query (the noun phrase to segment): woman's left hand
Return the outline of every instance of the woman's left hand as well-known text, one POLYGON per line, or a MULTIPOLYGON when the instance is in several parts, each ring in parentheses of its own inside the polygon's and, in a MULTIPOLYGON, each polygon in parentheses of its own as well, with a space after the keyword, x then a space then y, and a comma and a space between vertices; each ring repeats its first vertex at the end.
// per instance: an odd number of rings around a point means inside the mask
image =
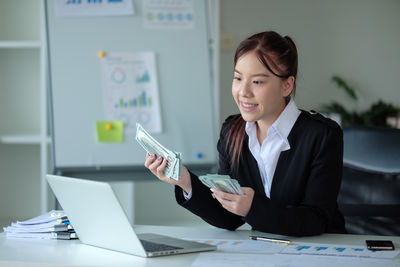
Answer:
POLYGON ((247 215, 251 207, 252 202, 254 195, 254 190, 249 187, 241 187, 242 191, 243 191, 243 195, 232 194, 230 193, 226 193, 220 190, 213 188, 212 191, 212 196, 216 198, 221 204, 225 209, 235 214, 243 217, 247 215))

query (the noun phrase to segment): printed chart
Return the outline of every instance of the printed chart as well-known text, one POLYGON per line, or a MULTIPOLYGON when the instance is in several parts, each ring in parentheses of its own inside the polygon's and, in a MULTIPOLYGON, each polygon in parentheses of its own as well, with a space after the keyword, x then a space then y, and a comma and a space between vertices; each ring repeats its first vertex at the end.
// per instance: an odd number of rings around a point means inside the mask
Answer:
POLYGON ((54 8, 56 17, 65 17, 88 16, 110 16, 133 15, 134 13, 134 7, 132 4, 132 0, 54 0, 54 8))
POLYGON ((151 52, 145 52, 143 53, 124 53, 112 54, 102 59, 102 63, 104 96, 104 113, 107 120, 121 120, 124 124, 124 131, 129 134, 136 132, 136 122, 140 123, 150 132, 157 133, 162 131, 158 89, 157 76, 155 65, 155 55, 151 52))
POLYGON ((285 245, 268 242, 251 240, 233 240, 211 239, 186 239, 193 241, 218 246, 218 252, 237 253, 262 253, 275 254, 308 255, 330 256, 339 257, 375 258, 380 259, 391 259, 397 256, 400 252, 398 249, 393 251, 372 251, 367 249, 366 246, 357 246, 325 244, 296 242, 289 246, 285 245))
POLYGON ((245 253, 249 252, 254 253, 277 253, 281 251, 284 247, 284 246, 277 244, 267 242, 263 242, 252 240, 234 240, 212 239, 186 239, 192 241, 218 246, 218 251, 227 252, 231 252, 238 253, 236 252, 245 253))
POLYGON ((399 254, 399 250, 389 251, 373 251, 369 250, 365 247, 360 246, 356 246, 324 244, 297 243, 285 247, 280 253, 286 254, 309 255, 315 255, 338 256, 356 257, 373 258, 393 258, 399 254))
POLYGON ((159 29, 192 29, 194 25, 194 15, 193 0, 147 0, 143 2, 143 13, 144 25, 146 28, 159 29))

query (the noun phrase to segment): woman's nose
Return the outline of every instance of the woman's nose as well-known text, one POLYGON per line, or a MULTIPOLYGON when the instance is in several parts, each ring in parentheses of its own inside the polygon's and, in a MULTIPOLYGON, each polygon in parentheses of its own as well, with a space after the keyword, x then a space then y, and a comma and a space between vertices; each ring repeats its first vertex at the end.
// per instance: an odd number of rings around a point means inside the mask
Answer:
POLYGON ((242 96, 249 96, 250 92, 251 94, 250 85, 249 87, 248 83, 242 83, 242 84, 239 90, 239 95, 242 96))

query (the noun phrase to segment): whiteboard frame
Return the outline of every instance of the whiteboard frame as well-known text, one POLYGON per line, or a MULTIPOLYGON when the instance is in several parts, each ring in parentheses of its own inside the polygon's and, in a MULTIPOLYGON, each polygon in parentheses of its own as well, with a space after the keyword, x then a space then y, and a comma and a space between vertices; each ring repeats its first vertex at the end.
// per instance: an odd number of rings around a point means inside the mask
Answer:
MULTIPOLYGON (((145 170, 144 166, 96 166, 74 167, 60 167, 56 165, 56 158, 54 130, 54 121, 52 99, 52 88, 51 61, 50 44, 48 20, 49 15, 47 2, 52 0, 44 0, 46 27, 47 54, 48 66, 48 99, 49 121, 49 129, 52 141, 50 152, 51 157, 50 164, 52 173, 58 173, 56 174, 66 173, 71 174, 100 172, 111 173, 119 173, 125 176, 125 173, 129 173, 133 171, 141 173, 145 170)), ((219 126, 219 53, 219 20, 220 0, 206 0, 206 8, 205 12, 208 17, 208 39, 210 53, 209 53, 211 69, 210 77, 211 81, 210 89, 214 98, 214 102, 212 106, 214 117, 213 116, 214 124, 214 144, 217 140, 217 136, 216 132, 219 126)), ((204 170, 215 172, 216 170, 217 158, 215 158, 215 162, 204 164, 184 164, 190 168, 201 171, 204 170)))

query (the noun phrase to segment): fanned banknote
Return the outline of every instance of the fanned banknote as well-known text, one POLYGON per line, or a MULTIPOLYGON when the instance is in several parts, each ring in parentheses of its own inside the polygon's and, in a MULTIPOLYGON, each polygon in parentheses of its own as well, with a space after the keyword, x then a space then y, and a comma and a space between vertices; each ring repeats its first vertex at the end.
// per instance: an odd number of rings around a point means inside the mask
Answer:
POLYGON ((220 190, 224 192, 235 194, 243 194, 240 185, 237 180, 233 179, 231 179, 229 175, 210 174, 206 174, 208 175, 199 176, 200 181, 205 185, 210 188, 215 188, 220 190))
POLYGON ((150 154, 154 154, 158 157, 161 157, 167 160, 167 164, 164 173, 166 177, 171 178, 178 180, 181 175, 181 152, 173 152, 166 148, 162 145, 156 140, 138 123, 136 123, 136 139, 139 144, 150 154))

